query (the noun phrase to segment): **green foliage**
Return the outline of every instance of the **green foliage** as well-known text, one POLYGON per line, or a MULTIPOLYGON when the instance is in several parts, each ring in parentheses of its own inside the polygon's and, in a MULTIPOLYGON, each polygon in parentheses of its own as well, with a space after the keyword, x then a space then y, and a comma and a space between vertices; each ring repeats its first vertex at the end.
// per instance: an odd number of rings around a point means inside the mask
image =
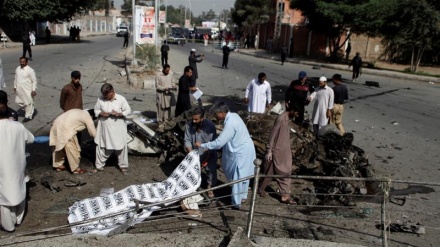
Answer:
POLYGON ((44 0, 3 0, 0 8, 0 18, 13 21, 41 21, 45 20, 53 22, 69 20, 76 14, 80 13, 87 10, 93 9, 100 5, 98 3, 99 0, 44 0))
POLYGON ((269 19, 269 15, 273 14, 275 10, 270 7, 270 0, 236 0, 234 7, 231 11, 232 21, 240 27, 245 26, 252 26, 261 24, 266 23, 269 19))
POLYGON ((380 31, 387 46, 387 56, 393 58, 397 58, 402 61, 410 61, 411 65, 410 70, 415 73, 425 51, 429 51, 438 48, 438 40, 440 37, 440 11, 439 6, 434 4, 436 1, 419 0, 417 1, 405 0, 395 1, 395 6, 391 12, 385 17, 385 22, 380 31))
POLYGON ((145 45, 138 45, 136 51, 136 58, 145 62, 146 64, 145 68, 148 74, 154 74, 156 68, 160 61, 160 56, 158 51, 155 46, 156 45, 147 44, 143 44, 145 45))

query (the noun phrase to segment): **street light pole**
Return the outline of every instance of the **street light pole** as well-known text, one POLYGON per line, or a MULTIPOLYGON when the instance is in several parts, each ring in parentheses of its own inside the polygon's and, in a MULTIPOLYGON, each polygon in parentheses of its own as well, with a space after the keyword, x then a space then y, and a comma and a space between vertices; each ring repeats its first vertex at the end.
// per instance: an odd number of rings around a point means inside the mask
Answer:
POLYGON ((135 66, 137 64, 136 59, 136 34, 135 17, 135 0, 132 0, 132 38, 133 54, 132 65, 135 66))
POLYGON ((189 19, 189 23, 191 27, 191 19, 192 15, 191 10, 192 12, 191 0, 188 0, 190 6, 189 19))

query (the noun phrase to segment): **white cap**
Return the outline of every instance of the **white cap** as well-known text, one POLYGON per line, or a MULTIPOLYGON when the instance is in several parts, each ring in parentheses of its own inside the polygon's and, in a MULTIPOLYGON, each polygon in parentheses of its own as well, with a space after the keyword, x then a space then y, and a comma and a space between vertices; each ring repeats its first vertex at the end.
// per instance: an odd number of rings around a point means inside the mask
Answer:
POLYGON ((194 49, 191 49, 192 52, 196 52, 196 49, 192 48, 194 49))
POLYGON ((326 83, 327 79, 327 78, 323 76, 322 75, 319 79, 319 81, 323 81, 324 82, 325 81, 326 83))

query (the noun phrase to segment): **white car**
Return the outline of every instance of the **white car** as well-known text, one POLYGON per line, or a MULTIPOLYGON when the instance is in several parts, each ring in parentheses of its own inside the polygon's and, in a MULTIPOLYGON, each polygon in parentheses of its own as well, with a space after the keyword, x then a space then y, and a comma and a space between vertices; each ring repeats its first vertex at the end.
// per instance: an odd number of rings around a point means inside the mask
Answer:
POLYGON ((117 28, 116 36, 119 37, 123 37, 125 33, 126 32, 130 31, 127 29, 129 28, 125 26, 121 26, 117 28))

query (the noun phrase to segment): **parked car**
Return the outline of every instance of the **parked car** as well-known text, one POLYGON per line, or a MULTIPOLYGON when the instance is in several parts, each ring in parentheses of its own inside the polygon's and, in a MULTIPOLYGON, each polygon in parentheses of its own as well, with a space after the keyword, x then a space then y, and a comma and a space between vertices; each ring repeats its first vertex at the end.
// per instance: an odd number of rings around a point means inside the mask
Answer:
POLYGON ((181 35, 170 35, 169 37, 168 35, 167 42, 170 44, 182 44, 182 45, 186 43, 186 39, 185 36, 181 35))
POLYGON ((123 37, 126 31, 127 33, 128 31, 128 27, 124 26, 121 26, 117 28, 116 36, 119 37, 123 37))

